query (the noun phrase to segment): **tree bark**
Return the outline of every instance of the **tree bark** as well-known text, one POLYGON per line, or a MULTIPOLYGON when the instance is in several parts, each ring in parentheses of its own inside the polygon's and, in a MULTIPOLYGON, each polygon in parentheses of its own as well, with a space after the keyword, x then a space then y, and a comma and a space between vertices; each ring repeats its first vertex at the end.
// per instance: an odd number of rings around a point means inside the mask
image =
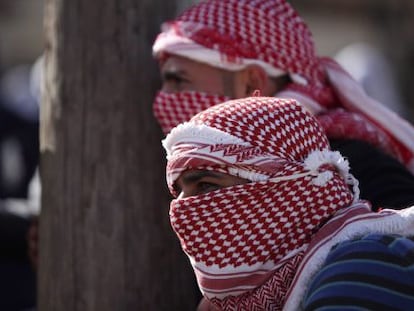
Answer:
POLYGON ((159 83, 157 66, 151 55, 151 46, 162 22, 175 13, 175 1, 151 0, 107 0, 103 1, 83 0, 45 0, 45 31, 46 35, 44 96, 41 117, 41 153, 42 209, 40 220, 40 252, 38 274, 38 310, 194 310, 198 298, 192 271, 169 224, 168 213, 169 198, 165 184, 165 156, 160 144, 162 135, 152 115, 151 103, 159 83))

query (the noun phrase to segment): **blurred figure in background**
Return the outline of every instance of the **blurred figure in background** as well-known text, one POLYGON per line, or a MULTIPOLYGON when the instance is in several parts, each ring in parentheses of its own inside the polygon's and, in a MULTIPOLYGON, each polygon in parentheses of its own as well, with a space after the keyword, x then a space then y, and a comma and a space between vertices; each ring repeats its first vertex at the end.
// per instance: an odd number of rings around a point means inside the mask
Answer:
POLYGON ((39 186, 37 174, 37 168, 39 160, 39 140, 38 136, 39 122, 39 96, 40 60, 33 65, 20 65, 6 72, 0 79, 0 218, 0 239, 2 247, 0 249, 0 310, 32 310, 36 303, 36 274, 29 254, 28 233, 39 210, 39 186))
POLYGON ((401 98, 393 70, 391 65, 387 60, 384 54, 377 48, 369 43, 357 42, 344 47, 335 56, 336 61, 340 64, 351 74, 354 79, 360 83, 368 95, 382 103, 399 115, 407 118, 407 113, 406 108, 401 98))

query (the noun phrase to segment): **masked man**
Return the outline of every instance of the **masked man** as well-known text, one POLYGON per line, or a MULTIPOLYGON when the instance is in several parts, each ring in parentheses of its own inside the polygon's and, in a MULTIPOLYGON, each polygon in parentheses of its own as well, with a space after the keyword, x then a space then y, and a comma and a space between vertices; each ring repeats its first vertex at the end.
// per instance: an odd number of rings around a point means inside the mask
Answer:
POLYGON ((395 208, 402 208, 414 202, 414 175, 409 172, 413 171, 414 147, 414 131, 411 125, 367 96, 359 85, 334 61, 317 56, 310 30, 290 5, 283 0, 206 0, 192 6, 171 22, 165 23, 153 46, 153 53, 160 63, 163 86, 154 103, 154 113, 165 133, 178 124, 191 118, 194 114, 225 100, 250 96, 254 90, 260 90, 262 95, 296 99, 318 118, 324 129, 332 148, 341 152, 351 163, 352 173, 358 178, 362 195, 373 202, 375 206, 389 206, 395 208))
MULTIPOLYGON (((414 308, 414 295, 405 293, 414 287, 414 243, 405 237, 414 235, 414 208, 408 208, 401 211, 387 210, 372 212, 370 203, 359 199, 358 183, 350 172, 349 164, 338 151, 331 151, 323 129, 315 117, 294 100, 286 100, 269 97, 249 97, 244 99, 232 100, 205 110, 172 130, 163 142, 167 155, 167 183, 174 198, 170 207, 170 220, 184 251, 189 257, 205 300, 200 310, 292 310, 309 309, 316 299, 313 291, 307 292, 311 281, 317 279, 327 257, 334 266, 338 250, 348 249, 349 241, 358 245, 351 248, 360 252, 359 243, 376 246, 364 250, 371 256, 366 257, 362 265, 355 261, 348 268, 348 282, 359 281, 359 287, 345 286, 339 282, 340 288, 333 291, 335 297, 342 296, 342 300, 334 301, 341 307, 365 307, 374 301, 379 310, 387 310, 397 304, 405 311, 414 308), (399 241, 386 256, 379 256, 378 245, 369 241, 385 239, 392 240, 397 236, 399 241), (377 270, 381 262, 392 273, 383 275, 384 269, 377 270), (391 255, 400 260, 388 262, 391 255), (377 282, 381 279, 389 282, 377 282)), ((354 252, 348 250, 348 258, 353 258, 354 252)), ((326 293, 323 298, 332 297, 332 293, 326 293)), ((317 281, 312 287, 321 289, 317 281)), ((336 274, 335 269, 327 274, 336 274)))

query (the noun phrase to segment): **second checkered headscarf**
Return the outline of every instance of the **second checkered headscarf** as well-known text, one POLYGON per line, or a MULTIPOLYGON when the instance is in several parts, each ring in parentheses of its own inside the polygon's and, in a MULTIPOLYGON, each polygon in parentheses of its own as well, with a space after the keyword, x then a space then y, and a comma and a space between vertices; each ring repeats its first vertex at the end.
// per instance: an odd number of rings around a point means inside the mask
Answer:
POLYGON ((306 83, 306 81, 319 85, 318 92, 327 97, 331 96, 321 81, 324 77, 323 71, 320 67, 315 52, 313 40, 309 29, 293 8, 285 0, 227 0, 223 1, 207 0, 191 7, 178 16, 174 21, 164 24, 164 30, 158 37, 153 47, 154 53, 160 58, 164 52, 179 55, 225 69, 238 69, 250 63, 257 63, 263 66, 270 76, 277 76, 286 72, 294 74, 293 79, 306 83))
MULTIPOLYGON (((178 55, 219 68, 234 71, 240 70, 250 64, 256 64, 262 67, 270 77, 276 77, 288 73, 293 82, 284 90, 275 96, 297 99, 314 114, 324 114, 321 121, 329 138, 347 138, 367 141, 398 159, 414 172, 414 128, 407 122, 367 96, 363 90, 340 66, 331 60, 317 57, 311 31, 292 7, 284 0, 205 0, 191 7, 185 11, 173 21, 165 24, 154 44, 153 51, 157 58, 162 60, 165 55, 178 55), (341 126, 336 126, 339 119, 341 126)), ((209 103, 205 100, 190 104, 186 101, 181 101, 161 92, 154 105, 154 112, 166 134, 170 129, 171 124, 176 125, 184 120, 189 120, 194 110, 202 111, 209 103), (193 110, 186 110, 185 106, 191 106, 193 110), (174 105, 180 107, 175 110, 174 105)), ((182 96, 184 100, 195 97, 191 92, 182 96)), ((217 101, 210 101, 211 106, 217 101)))
POLYGON ((252 181, 246 184, 237 185, 186 198, 178 198, 172 201, 170 211, 171 223, 180 240, 183 249, 189 257, 202 292, 218 306, 241 305, 232 298, 242 299, 247 311, 256 303, 271 308, 283 305, 285 295, 304 250, 312 234, 338 210, 350 206, 357 197, 348 187, 352 180, 347 163, 338 152, 330 152, 328 141, 316 119, 294 100, 284 100, 266 97, 252 97, 226 102, 210 108, 192 118, 190 122, 180 125, 171 131, 164 141, 168 159, 167 178, 169 187, 174 195, 174 183, 184 171, 191 169, 217 171, 241 177, 252 181))

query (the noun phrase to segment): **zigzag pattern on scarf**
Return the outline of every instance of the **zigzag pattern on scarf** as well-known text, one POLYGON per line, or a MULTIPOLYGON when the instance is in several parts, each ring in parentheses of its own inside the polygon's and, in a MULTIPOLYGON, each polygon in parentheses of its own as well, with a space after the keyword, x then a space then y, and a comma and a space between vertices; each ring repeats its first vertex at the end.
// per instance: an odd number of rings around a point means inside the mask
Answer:
POLYGON ((221 310, 232 311, 277 311, 282 310, 285 300, 286 294, 289 289, 296 270, 304 255, 304 251, 300 252, 290 259, 288 263, 278 270, 260 287, 250 292, 245 293, 239 296, 229 296, 223 299, 212 298, 211 301, 213 305, 221 310))
POLYGON ((223 157, 234 157, 236 158, 235 162, 242 162, 262 155, 264 153, 257 147, 253 146, 249 146, 231 145, 218 144, 216 145, 211 145, 210 148, 210 152, 215 152, 222 151, 223 153, 222 152, 223 157))

